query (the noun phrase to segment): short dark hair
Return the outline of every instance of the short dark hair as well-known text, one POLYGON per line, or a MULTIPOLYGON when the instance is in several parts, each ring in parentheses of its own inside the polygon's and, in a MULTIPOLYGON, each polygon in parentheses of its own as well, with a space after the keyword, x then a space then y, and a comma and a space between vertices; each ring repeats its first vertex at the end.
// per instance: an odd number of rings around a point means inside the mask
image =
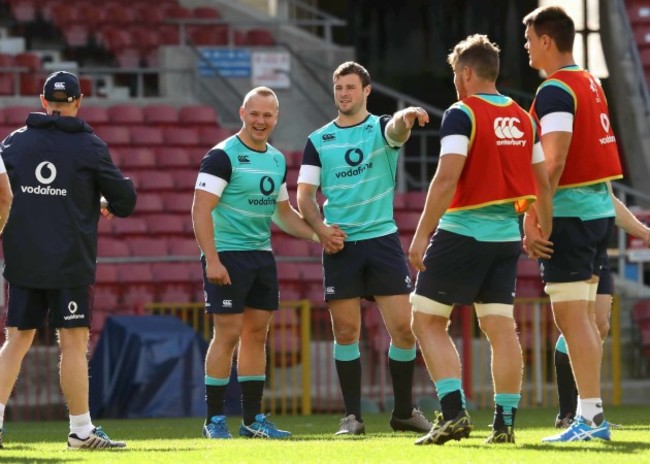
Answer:
POLYGON ((369 73, 366 68, 361 65, 357 63, 352 61, 348 61, 343 63, 337 67, 332 76, 334 82, 335 80, 341 76, 349 75, 354 74, 358 75, 361 81, 363 88, 371 84, 371 78, 369 73))
POLYGON ((500 61, 499 56, 500 50, 498 46, 490 41, 486 35, 474 34, 459 42, 448 56, 447 60, 451 67, 455 70, 457 66, 469 66, 480 78, 494 82, 496 81, 499 73, 500 61))
POLYGON ((554 41, 559 52, 563 53, 572 52, 575 38, 575 23, 562 7, 558 6, 539 7, 524 17, 523 22, 527 27, 532 27, 537 36, 547 35, 554 41))

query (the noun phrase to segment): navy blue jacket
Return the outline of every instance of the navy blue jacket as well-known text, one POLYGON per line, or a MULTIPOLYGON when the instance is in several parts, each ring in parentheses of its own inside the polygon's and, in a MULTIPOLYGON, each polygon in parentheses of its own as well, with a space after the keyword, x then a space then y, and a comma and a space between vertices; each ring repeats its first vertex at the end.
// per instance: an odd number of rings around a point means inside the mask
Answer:
POLYGON ((98 221, 100 216, 100 196, 107 198, 109 211, 116 216, 123 217, 133 213, 136 201, 136 192, 132 181, 124 176, 113 163, 106 144, 93 133, 93 129, 81 119, 41 113, 29 113, 25 126, 11 133, 0 145, 0 155, 5 163, 14 198, 3 236, 5 263, 3 275, 11 284, 24 287, 53 289, 85 286, 94 283, 96 266, 98 221))

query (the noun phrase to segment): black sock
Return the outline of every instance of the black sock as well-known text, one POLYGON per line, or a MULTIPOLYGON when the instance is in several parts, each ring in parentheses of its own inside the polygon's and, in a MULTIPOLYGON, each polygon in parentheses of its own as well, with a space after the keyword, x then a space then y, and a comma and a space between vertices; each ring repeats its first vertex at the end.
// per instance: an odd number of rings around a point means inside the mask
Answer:
POLYGON ((206 393, 205 394, 207 409, 206 424, 210 423, 212 416, 224 415, 226 385, 214 386, 216 385, 206 385, 205 388, 206 393))
POLYGON ((557 382, 557 390, 559 406, 559 415, 560 419, 567 417, 574 418, 577 407, 577 399, 578 393, 571 366, 569 356, 565 353, 555 350, 555 367, 557 382))
POLYGON ((409 361, 399 361, 389 358, 389 369, 391 377, 394 395, 394 407, 393 414, 400 419, 407 419, 411 417, 413 408, 412 393, 412 388, 415 360, 409 361))
POLYGON ((245 381, 240 381, 241 391, 241 398, 243 421, 245 425, 249 425, 255 422, 255 416, 261 412, 261 404, 265 380, 247 380, 245 381))
POLYGON ((351 361, 345 361, 335 360, 336 367, 342 392, 346 412, 346 416, 353 414, 359 422, 361 419, 361 360, 358 358, 351 361))
POLYGON ((456 390, 447 394, 442 398, 440 400, 441 407, 444 420, 452 420, 464 409, 462 403, 462 398, 460 390, 456 390))
POLYGON ((496 404, 494 413, 493 424, 493 430, 499 430, 503 429, 507 426, 514 427, 517 408, 512 408, 510 414, 505 414, 502 406, 496 404))

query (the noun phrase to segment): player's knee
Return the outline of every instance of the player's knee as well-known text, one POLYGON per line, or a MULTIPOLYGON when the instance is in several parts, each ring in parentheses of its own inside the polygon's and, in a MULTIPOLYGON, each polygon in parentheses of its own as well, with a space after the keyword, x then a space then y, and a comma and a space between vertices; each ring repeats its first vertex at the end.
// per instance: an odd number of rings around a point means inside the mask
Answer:
POLYGON ((597 327, 601 340, 605 340, 609 332, 610 328, 610 324, 608 319, 604 319, 606 320, 596 320, 596 323, 597 327))
POLYGON ((552 303, 575 301, 590 301, 591 295, 591 289, 592 285, 586 281, 579 281, 575 282, 547 283, 545 287, 545 291, 549 296, 552 303))

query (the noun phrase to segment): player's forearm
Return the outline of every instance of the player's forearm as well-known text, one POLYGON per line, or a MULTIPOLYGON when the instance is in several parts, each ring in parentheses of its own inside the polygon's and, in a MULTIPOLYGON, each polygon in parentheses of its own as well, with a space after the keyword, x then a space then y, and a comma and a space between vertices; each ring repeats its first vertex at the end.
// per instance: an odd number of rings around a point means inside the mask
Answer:
POLYGON ((314 231, 310 225, 305 220, 294 208, 289 205, 285 207, 279 207, 276 211, 273 217, 273 222, 283 231, 295 237, 307 240, 314 240, 314 231))

